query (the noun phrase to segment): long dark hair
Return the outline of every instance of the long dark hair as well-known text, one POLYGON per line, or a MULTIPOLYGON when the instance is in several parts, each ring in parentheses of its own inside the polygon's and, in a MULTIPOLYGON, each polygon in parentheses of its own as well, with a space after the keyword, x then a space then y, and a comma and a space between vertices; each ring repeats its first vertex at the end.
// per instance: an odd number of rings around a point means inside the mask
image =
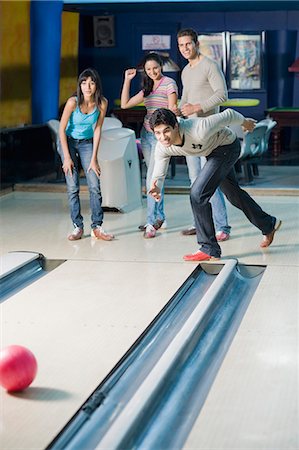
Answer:
POLYGON ((91 68, 87 68, 79 75, 77 85, 77 93, 78 105, 82 104, 84 100, 84 97, 82 92, 81 87, 82 82, 86 80, 90 77, 92 80, 96 85, 96 90, 94 96, 95 102, 98 108, 100 108, 103 99, 102 86, 100 77, 98 73, 95 69, 91 68))
POLYGON ((146 74, 145 69, 145 64, 149 61, 155 61, 161 68, 162 70, 163 64, 161 57, 156 53, 152 52, 152 53, 147 54, 144 58, 141 65, 143 69, 142 76, 142 87, 144 95, 144 97, 146 97, 151 93, 153 89, 154 81, 146 74))

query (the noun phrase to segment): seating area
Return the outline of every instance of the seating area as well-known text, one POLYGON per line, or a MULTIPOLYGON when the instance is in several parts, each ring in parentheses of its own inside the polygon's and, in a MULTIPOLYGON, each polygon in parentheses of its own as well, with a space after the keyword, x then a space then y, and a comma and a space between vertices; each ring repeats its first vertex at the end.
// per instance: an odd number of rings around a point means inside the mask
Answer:
POLYGON ((253 182, 253 176, 259 176, 258 165, 262 157, 267 151, 269 146, 269 142, 272 129, 277 125, 277 122, 270 118, 266 118, 258 122, 254 130, 250 133, 243 133, 242 131, 234 129, 241 141, 242 142, 240 158, 236 165, 236 171, 239 173, 243 173, 244 181, 247 184, 253 182))

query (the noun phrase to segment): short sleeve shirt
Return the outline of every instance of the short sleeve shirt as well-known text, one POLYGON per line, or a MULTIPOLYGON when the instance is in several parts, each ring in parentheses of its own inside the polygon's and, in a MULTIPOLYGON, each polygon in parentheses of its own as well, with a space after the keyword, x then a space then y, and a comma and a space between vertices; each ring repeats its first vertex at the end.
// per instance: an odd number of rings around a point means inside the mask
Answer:
POLYGON ((157 88, 153 91, 146 97, 144 97, 144 103, 147 110, 147 113, 144 120, 144 126, 147 131, 152 131, 149 124, 149 120, 154 111, 159 108, 168 108, 168 96, 174 93, 178 94, 178 90, 176 82, 171 77, 163 76, 160 81, 160 83, 157 88))

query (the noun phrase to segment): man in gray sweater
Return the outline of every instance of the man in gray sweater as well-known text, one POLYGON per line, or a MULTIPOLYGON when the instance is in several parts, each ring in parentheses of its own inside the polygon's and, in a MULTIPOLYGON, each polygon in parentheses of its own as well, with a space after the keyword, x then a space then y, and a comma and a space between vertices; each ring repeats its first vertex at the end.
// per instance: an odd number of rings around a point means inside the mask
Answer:
POLYGON ((221 255, 221 249, 217 241, 212 216, 212 208, 209 200, 219 186, 231 204, 242 210, 250 222, 262 231, 263 237, 260 247, 265 248, 272 243, 275 233, 281 225, 281 221, 263 211, 259 205, 245 191, 241 189, 237 181, 234 170, 234 165, 240 155, 240 143, 234 132, 227 125, 236 124, 242 125, 244 131, 252 131, 255 126, 255 120, 246 118, 241 114, 231 109, 203 118, 193 118, 178 122, 175 114, 168 109, 160 108, 155 111, 151 117, 150 125, 158 141, 155 151, 155 165, 153 173, 150 193, 158 202, 171 156, 205 156, 208 160, 191 187, 190 198, 195 221, 197 238, 200 248, 197 252, 183 256, 185 261, 206 261, 219 259, 221 255))
MULTIPOLYGON (((200 53, 200 49, 197 32, 190 28, 186 28, 179 31, 177 35, 178 47, 183 57, 188 60, 188 64, 183 69, 181 77, 183 86, 182 96, 180 102, 179 109, 173 111, 178 115, 181 114, 186 117, 204 117, 212 114, 219 113, 219 105, 226 101, 228 97, 226 84, 224 76, 219 66, 216 62, 200 53)), ((211 198, 212 212, 218 242, 227 240, 230 236, 230 228, 228 221, 224 196, 219 187, 211 198)), ((205 157, 199 157, 187 156, 186 159, 191 186, 199 174, 205 162, 205 157)), ((190 235, 197 233, 194 225, 182 231, 182 235, 190 235)))

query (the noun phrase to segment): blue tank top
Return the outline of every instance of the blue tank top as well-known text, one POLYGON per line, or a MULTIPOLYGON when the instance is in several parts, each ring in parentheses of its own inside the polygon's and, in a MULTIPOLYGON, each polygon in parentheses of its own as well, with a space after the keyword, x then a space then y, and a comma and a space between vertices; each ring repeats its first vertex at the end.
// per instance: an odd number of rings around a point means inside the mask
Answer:
POLYGON ((93 137, 95 125, 96 125, 99 115, 99 110, 95 107, 94 111, 89 114, 83 114, 80 110, 78 104, 76 108, 72 113, 69 119, 66 129, 66 135, 71 137, 75 139, 89 139, 93 137))

